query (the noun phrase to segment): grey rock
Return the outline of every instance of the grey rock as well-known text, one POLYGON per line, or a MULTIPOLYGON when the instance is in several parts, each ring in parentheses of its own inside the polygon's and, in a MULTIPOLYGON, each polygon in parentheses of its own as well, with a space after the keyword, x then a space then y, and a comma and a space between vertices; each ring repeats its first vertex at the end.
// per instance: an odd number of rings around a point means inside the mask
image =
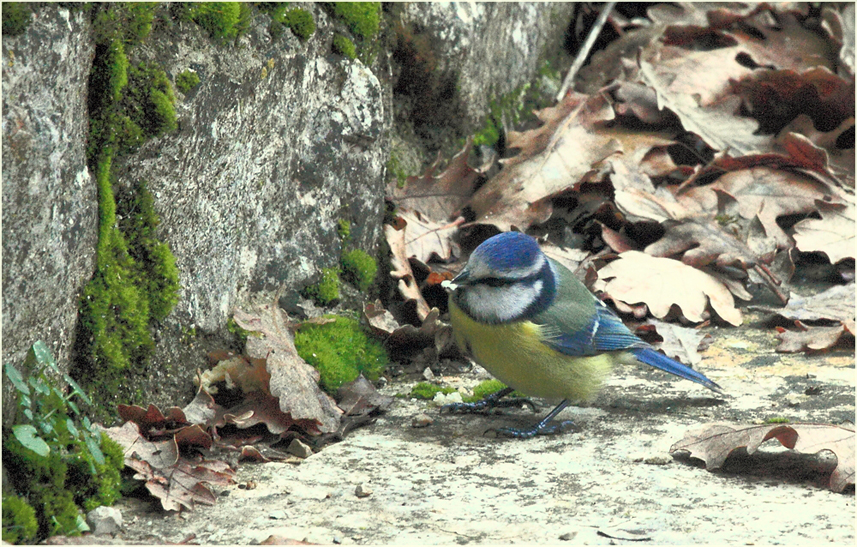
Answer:
POLYGON ((411 422, 411 426, 414 428, 422 428, 430 426, 434 421, 431 417, 424 413, 421 413, 415 416, 414 416, 411 422))
POLYGON ((313 454, 312 448, 298 439, 293 439, 287 449, 287 452, 298 457, 303 458, 307 458, 313 454))
POLYGON ((114 535, 122 531, 123 523, 123 517, 121 511, 113 507, 101 506, 87 513, 86 520, 91 529, 93 534, 97 536, 106 535, 114 535))
POLYGON ((365 498, 370 496, 373 494, 373 490, 364 484, 359 484, 355 489, 355 495, 359 498, 365 498))
MULTIPOLYGON (((2 99, 3 103, 2 146, 3 170, 2 205, 2 292, 3 362, 19 365, 30 345, 41 338, 60 364, 66 364, 70 355, 77 315, 79 292, 93 273, 97 235, 97 190, 86 166, 85 149, 88 126, 86 91, 94 50, 90 37, 88 18, 79 11, 72 13, 62 7, 40 9, 23 35, 3 38, 2 99)), ((14 410, 8 386, 4 391, 4 421, 14 410)))

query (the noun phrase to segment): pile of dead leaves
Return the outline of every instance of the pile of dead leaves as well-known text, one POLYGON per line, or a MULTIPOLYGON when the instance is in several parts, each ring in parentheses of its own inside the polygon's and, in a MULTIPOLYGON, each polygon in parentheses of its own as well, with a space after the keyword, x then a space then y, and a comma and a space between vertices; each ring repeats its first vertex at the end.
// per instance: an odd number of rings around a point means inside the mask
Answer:
POLYGON ((216 498, 210 487, 233 483, 235 466, 223 460, 292 461, 297 459, 276 448, 298 437, 317 447, 342 438, 350 429, 368 423, 391 404, 392 398, 381 395, 362 377, 341 387, 335 400, 319 388, 319 372, 298 356, 290 329, 294 326, 279 306, 263 305, 248 312, 235 310, 235 322, 249 333, 244 353, 217 352, 210 355, 214 367, 198 375, 199 389, 195 398, 184 408, 172 407, 162 413, 154 404, 147 407, 119 405, 118 411, 125 424, 102 430, 125 449, 125 465, 135 471, 134 478, 144 481, 146 489, 159 500, 165 510, 193 509, 196 504, 213 504, 216 498))
MULTIPOLYGON (((536 112, 541 127, 524 132, 506 131, 507 154, 497 175, 487 178, 491 165, 469 166, 470 144, 439 175, 437 163, 420 177, 410 177, 404 187, 390 186, 387 199, 396 206, 397 217, 384 228, 391 251, 392 275, 414 325, 426 319, 435 304, 436 285, 462 268, 467 250, 499 231, 520 230, 545 239, 544 250, 573 269, 622 312, 699 323, 712 319, 738 326, 743 316, 735 300, 751 301, 761 288, 786 306, 796 258, 812 255, 836 265, 852 302, 855 247, 853 5, 814 11, 806 4, 793 7, 682 4, 650 6, 647 24, 613 21, 625 34, 598 53, 580 75, 578 89, 593 89, 592 93, 570 92, 555 106, 536 112)), ((822 349, 842 342, 853 344, 854 313, 825 312, 823 303, 803 298, 798 312, 776 311, 796 321, 797 333, 780 350, 822 349)))

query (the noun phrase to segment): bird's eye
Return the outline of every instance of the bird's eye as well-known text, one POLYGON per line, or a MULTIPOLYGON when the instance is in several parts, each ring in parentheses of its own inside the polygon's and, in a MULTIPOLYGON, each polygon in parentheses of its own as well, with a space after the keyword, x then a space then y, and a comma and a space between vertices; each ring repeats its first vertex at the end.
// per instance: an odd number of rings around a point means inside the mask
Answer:
POLYGON ((492 287, 498 287, 506 285, 511 282, 507 279, 492 277, 482 278, 479 282, 483 284, 492 287))

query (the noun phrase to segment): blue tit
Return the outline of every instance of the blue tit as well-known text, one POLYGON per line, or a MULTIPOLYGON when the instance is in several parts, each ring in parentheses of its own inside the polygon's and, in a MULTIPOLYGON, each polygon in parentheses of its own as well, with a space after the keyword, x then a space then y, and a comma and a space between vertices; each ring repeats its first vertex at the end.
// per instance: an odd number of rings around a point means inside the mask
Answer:
POLYGON ((521 438, 561 431, 566 424, 550 424, 551 420, 572 401, 585 400, 594 395, 615 363, 643 363, 700 384, 721 394, 720 386, 700 373, 658 352, 631 332, 607 306, 599 300, 565 267, 547 257, 533 238, 519 232, 507 232, 491 237, 475 249, 464 269, 450 282, 443 283, 450 292, 449 313, 456 343, 494 376, 509 387, 477 403, 447 405, 446 410, 471 411, 509 404, 498 399, 516 390, 531 396, 563 400, 560 404, 533 428, 524 430, 506 428, 494 430, 500 435, 521 438))

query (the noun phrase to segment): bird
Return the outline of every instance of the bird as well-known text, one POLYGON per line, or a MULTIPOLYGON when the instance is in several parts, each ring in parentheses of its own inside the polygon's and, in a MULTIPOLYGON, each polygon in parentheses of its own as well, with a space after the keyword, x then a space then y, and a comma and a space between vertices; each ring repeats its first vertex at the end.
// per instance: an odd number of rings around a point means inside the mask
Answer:
POLYGON ((546 256, 535 239, 520 232, 510 231, 495 235, 482 242, 471 254, 464 268, 452 279, 441 284, 449 292, 449 315, 455 343, 507 387, 475 403, 454 403, 443 407, 446 411, 475 412, 501 406, 513 406, 514 401, 500 399, 516 390, 526 395, 562 401, 543 419, 528 429, 504 428, 492 429, 499 436, 525 439, 538 435, 560 433, 572 422, 551 423, 553 419, 573 401, 586 400, 595 394, 616 363, 643 363, 702 385, 717 393, 724 393, 720 386, 699 372, 662 354, 633 334, 610 308, 592 294, 567 268, 546 256))

